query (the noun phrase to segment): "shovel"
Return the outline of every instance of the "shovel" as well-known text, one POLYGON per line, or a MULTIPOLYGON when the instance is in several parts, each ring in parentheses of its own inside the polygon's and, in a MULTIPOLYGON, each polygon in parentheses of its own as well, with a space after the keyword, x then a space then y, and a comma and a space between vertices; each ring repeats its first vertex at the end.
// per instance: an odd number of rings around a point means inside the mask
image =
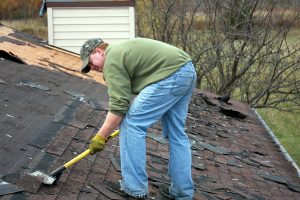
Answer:
MULTIPOLYGON (((88 149, 86 150, 71 160, 58 168, 52 172, 48 175, 40 171, 37 171, 29 174, 30 176, 37 177, 42 177, 43 179, 43 181, 42 182, 47 185, 49 185, 56 184, 59 179, 65 170, 73 165, 85 157, 90 154, 90 150, 88 149)), ((107 141, 110 140, 110 139, 115 137, 119 134, 119 130, 118 130, 114 132, 107 138, 106 142, 107 141)))

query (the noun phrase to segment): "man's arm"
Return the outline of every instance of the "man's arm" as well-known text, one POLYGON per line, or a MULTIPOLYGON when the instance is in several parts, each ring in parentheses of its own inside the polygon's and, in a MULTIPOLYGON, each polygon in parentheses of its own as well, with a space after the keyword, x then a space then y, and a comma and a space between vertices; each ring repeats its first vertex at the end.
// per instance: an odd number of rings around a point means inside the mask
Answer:
POLYGON ((97 135, 98 135, 103 138, 107 138, 114 130, 118 129, 119 126, 123 118, 123 116, 117 115, 109 111, 104 122, 102 126, 98 132, 97 135))

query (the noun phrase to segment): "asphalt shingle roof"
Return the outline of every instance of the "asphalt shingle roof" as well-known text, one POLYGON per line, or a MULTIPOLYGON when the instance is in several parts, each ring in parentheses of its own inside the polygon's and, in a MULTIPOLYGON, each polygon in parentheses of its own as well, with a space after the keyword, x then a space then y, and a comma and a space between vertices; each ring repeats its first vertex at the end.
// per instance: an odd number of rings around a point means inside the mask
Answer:
MULTIPOLYGON (((97 73, 87 76, 76 73, 80 68, 79 57, 53 49, 47 48, 25 35, 16 32, 6 27, 0 26, 0 50, 12 53, 29 65, 21 64, 4 58, 0 59, 0 94, 1 98, 0 105, 1 110, 0 121, 1 138, 0 157, 0 173, 3 180, 17 186, 23 173, 39 170, 48 173, 73 158, 87 148, 91 137, 97 132, 104 120, 107 111, 106 106, 107 96, 105 86, 97 73)), ((295 200, 300 199, 300 180, 295 169, 284 157, 249 105, 232 100, 227 103, 221 100, 219 96, 205 91, 195 90, 189 109, 186 127, 192 146, 193 163, 192 170, 195 187, 195 199, 288 199, 295 200)), ((57 200, 66 199, 70 200, 115 199, 126 199, 106 187, 109 181, 116 182, 121 178, 120 171, 118 137, 109 141, 104 151, 92 156, 88 156, 64 172, 57 184, 52 186, 41 185, 34 193, 24 191, 0 196, 0 199, 30 199, 57 200)), ((147 168, 149 179, 149 190, 151 199, 161 199, 158 185, 162 183, 168 183, 169 179, 167 175, 168 163, 168 141, 161 138, 161 126, 158 122, 148 130, 147 143, 147 168)))

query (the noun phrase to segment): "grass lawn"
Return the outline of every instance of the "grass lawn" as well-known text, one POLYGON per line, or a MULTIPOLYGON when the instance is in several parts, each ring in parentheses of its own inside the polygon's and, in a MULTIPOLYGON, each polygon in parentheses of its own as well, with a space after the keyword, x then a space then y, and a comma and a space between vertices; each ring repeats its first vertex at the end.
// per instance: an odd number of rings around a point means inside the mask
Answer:
POLYGON ((27 33, 31 35, 33 35, 41 39, 46 40, 48 36, 47 21, 47 16, 42 17, 44 18, 39 18, 23 20, 1 20, 0 23, 8 27, 10 27, 19 31, 27 33))
MULTIPOLYGON (((261 109, 257 112, 260 114, 276 136, 288 152, 292 158, 296 161, 297 164, 300 168, 300 113, 293 113, 281 112, 276 110, 268 109, 261 109)), ((288 42, 299 45, 300 37, 300 29, 294 29, 289 33, 288 42)), ((297 76, 300 80, 300 71, 298 71, 297 76)))
POLYGON ((259 111, 258 109, 259 114, 263 117, 264 120, 272 130, 273 132, 285 148, 293 159, 294 159, 298 166, 300 166, 300 113, 291 113, 281 112, 276 110, 270 109, 260 109, 259 111))

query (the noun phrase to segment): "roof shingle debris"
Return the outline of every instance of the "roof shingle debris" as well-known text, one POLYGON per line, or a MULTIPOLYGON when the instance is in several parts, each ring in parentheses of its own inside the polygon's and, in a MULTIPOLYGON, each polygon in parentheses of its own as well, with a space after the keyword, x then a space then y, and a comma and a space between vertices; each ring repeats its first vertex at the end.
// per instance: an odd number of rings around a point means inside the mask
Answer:
MULTIPOLYGON (((102 87, 91 82, 91 77, 84 77, 75 73, 76 67, 69 71, 63 66, 72 66, 71 61, 78 63, 78 58, 67 55, 62 52, 40 46, 36 42, 26 45, 28 40, 20 34, 13 33, 7 28, 0 27, 0 34, 8 31, 7 39, 0 39, 0 48, 9 53, 14 49, 13 53, 30 64, 25 65, 1 59, 0 88, 2 98, 0 104, 4 111, 0 116, 0 130, 3 135, 10 135, 1 140, 1 165, 7 169, 12 166, 8 173, 3 175, 1 182, 17 184, 24 172, 40 170, 47 173, 55 169, 71 159, 86 149, 91 138, 101 126, 107 113, 106 109, 101 102, 106 94, 103 89, 97 89, 102 87), (2 148, 13 141, 19 145, 14 154, 2 148), (13 163, 17 159, 13 155, 21 155, 26 161, 13 163), (17 120, 19 113, 15 110, 23 110, 22 120, 17 120), (25 139, 27 146, 20 142, 20 138, 25 139), (37 56, 31 52, 38 52, 43 53, 37 56), (25 134, 19 136, 13 135, 20 132, 25 134), (44 86, 51 90, 41 90, 44 86), (20 82, 29 84, 20 86, 20 82), (19 127, 26 127, 21 132, 19 127), (47 57, 48 62, 42 60, 47 57)), ((275 200, 282 199, 295 200, 300 199, 299 185, 300 181, 296 171, 280 152, 278 147, 273 141, 250 107, 246 104, 203 91, 195 90, 189 109, 186 125, 186 131, 190 138, 193 159, 192 168, 192 173, 195 186, 195 199, 199 200, 212 199, 232 199, 275 200)), ((35 193, 22 191, 12 185, 4 188, 0 184, 0 195, 7 188, 18 193, 2 195, 0 198, 6 200, 14 199, 53 200, 102 200, 117 199, 121 200, 126 198, 111 190, 107 185, 111 182, 117 183, 121 177, 118 138, 113 138, 103 151, 85 158, 64 172, 57 184, 51 186, 41 185, 35 193)), ((163 184, 169 184, 168 169, 169 154, 168 141, 162 138, 162 131, 161 124, 157 123, 148 130, 147 143, 147 170, 149 178, 149 185, 150 199, 162 199, 159 187, 163 184)))
MULTIPOLYGON (((199 187, 196 191, 199 192, 208 199, 225 199, 229 198, 236 199, 295 199, 299 198, 299 193, 290 191, 297 191, 299 185, 299 179, 295 170, 290 163, 287 163, 283 156, 278 152, 278 148, 273 142, 265 130, 257 119, 249 106, 240 102, 232 101, 227 102, 220 101, 220 97, 207 92, 196 92, 193 100, 190 106, 190 115, 187 122, 187 132, 194 135, 193 138, 198 134, 198 141, 194 143, 193 147, 200 145, 204 147, 203 154, 200 158, 204 159, 206 166, 205 170, 200 171, 201 179, 193 179, 199 187), (279 175, 284 174, 289 181, 284 182, 284 184, 293 181, 298 187, 283 187, 280 185, 273 185, 270 181, 276 181, 273 176, 265 176, 266 172, 279 175), (225 104, 227 109, 235 112, 223 112, 223 108, 225 104), (207 130, 205 134, 201 134, 203 130, 207 130), (288 167, 278 167, 283 164, 288 167), (289 169, 293 173, 287 173, 289 169), (284 195, 288 193, 288 198, 284 195), (271 191, 268 193, 264 190, 271 191), (272 184, 272 188, 268 186, 272 184)), ((196 150, 201 151, 201 149, 196 150)))
POLYGON ((15 55, 11 52, 7 52, 3 50, 0 50, 0 56, 2 59, 6 59, 22 64, 26 64, 26 62, 25 62, 17 56, 15 55))
MULTIPOLYGON (((208 105, 202 97, 205 95, 213 100, 211 93, 195 91, 191 104, 186 129, 191 139, 193 159, 193 177, 195 185, 195 199, 284 199, 299 199, 299 179, 295 171, 279 152, 277 148, 256 119, 249 107, 247 111, 247 105, 238 102, 232 101, 230 106, 247 114, 247 120, 228 116, 220 111, 217 106, 208 105), (265 153, 260 153, 254 148, 259 147, 265 153), (220 137, 216 132, 221 132, 227 137, 220 137), (204 130, 206 134, 199 134, 204 130), (279 167, 283 165, 287 167, 279 167)), ((41 199, 127 199, 107 187, 108 182, 116 182, 121 178, 118 139, 114 138, 107 146, 105 150, 95 155, 87 157, 65 172, 57 185, 48 187, 42 186, 36 194, 27 193, 25 198, 41 199)), ((53 170, 88 147, 89 140, 102 124, 107 110, 96 111, 86 102, 58 112, 63 116, 57 123, 63 123, 64 127, 48 146, 46 152, 54 155, 56 159, 48 171, 53 170), (76 121, 87 124, 86 128, 81 129, 69 121, 76 121), (91 123, 89 113, 96 112, 93 116, 98 116, 97 120, 91 123), (75 109, 71 113, 70 109, 75 109)), ((158 123, 149 129, 149 135, 147 139, 147 169, 149 177, 149 185, 150 199, 162 199, 159 189, 160 185, 170 183, 167 173, 168 169, 168 146, 167 141, 161 142, 161 125, 158 123)))

